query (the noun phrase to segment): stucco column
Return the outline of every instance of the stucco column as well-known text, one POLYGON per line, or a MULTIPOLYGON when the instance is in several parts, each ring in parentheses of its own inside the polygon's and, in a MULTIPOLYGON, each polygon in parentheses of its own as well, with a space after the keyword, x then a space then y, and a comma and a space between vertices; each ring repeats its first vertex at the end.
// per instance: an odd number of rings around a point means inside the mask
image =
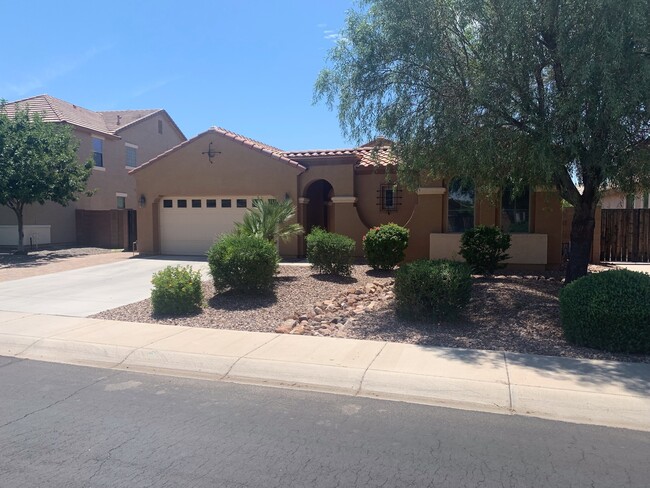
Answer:
POLYGON ((356 244, 355 254, 358 256, 363 256, 362 239, 368 229, 362 222, 359 217, 356 207, 357 198, 353 196, 336 196, 331 198, 331 202, 333 206, 333 225, 331 231, 348 236, 355 240, 356 244))
POLYGON ((415 259, 429 259, 429 247, 430 235, 433 233, 441 233, 443 229, 443 215, 444 203, 443 199, 448 189, 441 187, 430 187, 428 188, 418 188, 416 192, 418 196, 418 201, 406 226, 410 233, 409 238, 409 244, 406 250, 406 260, 411 261, 415 259))
POLYGON ((303 197, 298 198, 297 214, 297 218, 298 222, 304 229, 304 233, 297 236, 297 251, 299 256, 306 256, 306 249, 305 234, 308 229, 306 228, 307 222, 307 209, 310 199, 303 197))
POLYGON ((560 196, 555 191, 547 191, 541 188, 534 191, 534 204, 533 208, 534 214, 534 227, 531 231, 537 234, 547 234, 547 265, 551 268, 560 266, 562 259, 562 209, 560 196))

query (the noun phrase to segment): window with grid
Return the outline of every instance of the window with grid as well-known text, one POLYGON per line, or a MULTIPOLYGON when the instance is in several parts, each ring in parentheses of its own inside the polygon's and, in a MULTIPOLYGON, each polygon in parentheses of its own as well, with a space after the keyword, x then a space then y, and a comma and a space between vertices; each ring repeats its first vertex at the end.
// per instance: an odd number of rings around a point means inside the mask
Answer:
POLYGON ((128 167, 137 167, 137 147, 132 145, 127 145, 125 148, 125 165, 128 167))
POLYGON ((474 215, 475 197, 474 184, 455 178, 450 181, 448 187, 448 213, 447 232, 463 232, 474 226, 474 215))
POLYGON ((380 188, 380 207, 382 211, 393 212, 397 210, 398 204, 398 192, 397 185, 393 184, 383 184, 380 188))
POLYGON ((93 157, 95 166, 100 167, 104 167, 103 160, 103 140, 98 138, 92 138, 93 152, 93 157))
POLYGON ((524 233, 529 232, 530 218, 530 192, 528 186, 520 192, 516 192, 511 188, 506 188, 503 192, 501 206, 501 227, 504 232, 511 233, 524 233))

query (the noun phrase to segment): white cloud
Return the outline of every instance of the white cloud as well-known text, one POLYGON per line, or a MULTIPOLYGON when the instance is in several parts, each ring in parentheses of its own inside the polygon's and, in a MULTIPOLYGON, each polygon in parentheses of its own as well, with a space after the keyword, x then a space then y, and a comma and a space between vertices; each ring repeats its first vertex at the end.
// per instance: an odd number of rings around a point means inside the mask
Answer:
POLYGON ((345 39, 340 32, 338 32, 331 30, 324 30, 323 32, 325 40, 331 40, 329 41, 337 42, 341 40, 345 40, 345 39))

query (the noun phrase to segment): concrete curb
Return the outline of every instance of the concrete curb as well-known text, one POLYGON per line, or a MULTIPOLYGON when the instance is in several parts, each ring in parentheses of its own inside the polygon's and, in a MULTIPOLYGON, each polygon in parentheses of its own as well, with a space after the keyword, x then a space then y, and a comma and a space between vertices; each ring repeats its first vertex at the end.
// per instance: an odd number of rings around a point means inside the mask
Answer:
POLYGON ((341 394, 402 401, 497 413, 525 415, 572 422, 650 431, 650 364, 621 363, 610 361, 592 361, 499 352, 430 347, 371 341, 194 328, 0 311, 0 355, 37 360, 123 370, 280 387, 298 388, 341 394))

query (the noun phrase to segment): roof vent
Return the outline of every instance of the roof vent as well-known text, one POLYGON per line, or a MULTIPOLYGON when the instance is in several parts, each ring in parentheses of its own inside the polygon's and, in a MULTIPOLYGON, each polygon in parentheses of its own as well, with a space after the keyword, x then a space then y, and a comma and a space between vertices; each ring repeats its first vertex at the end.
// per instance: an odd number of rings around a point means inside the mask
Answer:
POLYGON ((122 116, 121 115, 117 115, 117 124, 119 127, 121 120, 122 116))

